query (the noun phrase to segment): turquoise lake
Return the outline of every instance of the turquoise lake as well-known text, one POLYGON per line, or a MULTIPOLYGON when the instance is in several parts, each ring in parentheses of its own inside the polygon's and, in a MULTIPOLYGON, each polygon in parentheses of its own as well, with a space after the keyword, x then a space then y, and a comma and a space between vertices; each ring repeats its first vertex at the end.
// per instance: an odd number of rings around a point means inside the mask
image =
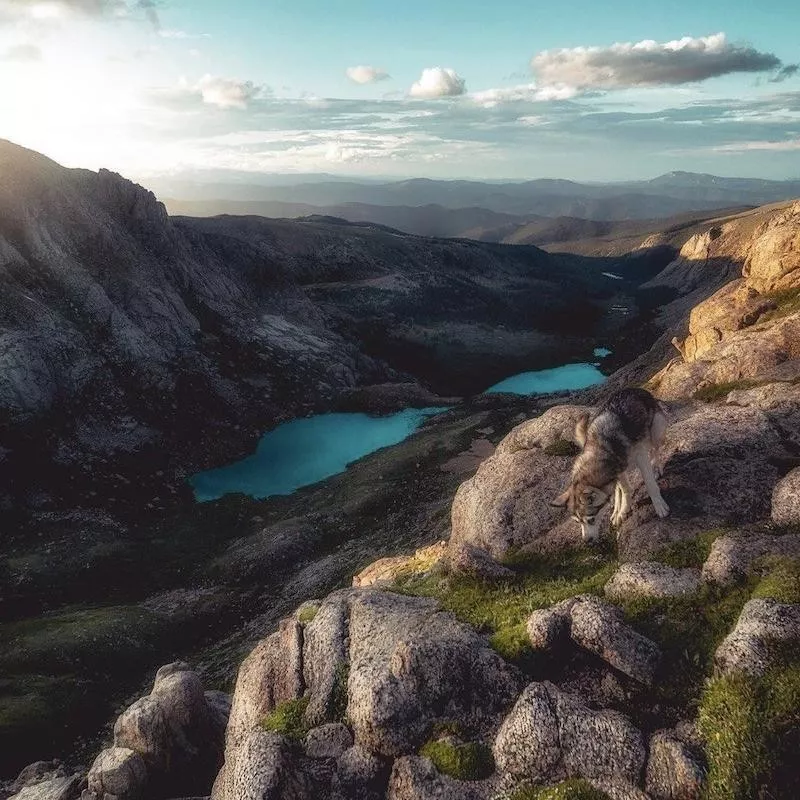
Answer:
POLYGON ((576 363, 550 369, 521 373, 510 377, 488 388, 485 393, 508 393, 525 395, 546 393, 569 390, 577 390, 600 384, 605 381, 605 377, 594 364, 586 363, 576 363))
MULTIPOLYGON (((278 495, 288 495, 298 489, 344 471, 348 464, 383 447, 399 443, 416 431, 426 418, 446 410, 442 408, 408 409, 390 415, 377 417, 361 413, 330 413, 294 420, 280 425, 262 437, 255 453, 235 463, 196 474, 189 481, 198 502, 215 500, 229 493, 243 493, 257 499, 278 495)), ((576 363, 551 369, 522 373, 508 378, 487 389, 485 393, 537 394, 586 388, 601 383, 606 379, 594 363, 576 363)), ((594 354, 598 359, 611 352, 599 347, 594 354)))
POLYGON ((312 484, 343 471, 349 463, 383 447, 401 442, 417 429, 426 418, 446 409, 441 408, 405 409, 389 416, 374 417, 363 413, 328 413, 294 420, 280 425, 262 437, 255 454, 229 465, 196 474, 189 481, 194 490, 196 500, 202 502, 217 499, 228 493, 243 493, 258 499, 276 495, 287 495, 304 486, 312 484))

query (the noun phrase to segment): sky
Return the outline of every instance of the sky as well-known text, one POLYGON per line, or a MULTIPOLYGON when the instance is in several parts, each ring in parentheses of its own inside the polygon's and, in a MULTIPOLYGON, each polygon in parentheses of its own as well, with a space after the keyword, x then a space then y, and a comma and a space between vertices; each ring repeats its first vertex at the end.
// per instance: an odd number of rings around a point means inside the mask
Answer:
POLYGON ((523 179, 557 177, 589 181, 646 179, 672 170, 779 179, 800 177, 800 3, 795 0, 636 0, 570 0, 546 3, 534 0, 403 0, 227 0, 0 0, 0 136, 48 155, 67 166, 112 169, 139 180, 167 175, 213 180, 228 177, 253 179, 276 173, 315 173, 372 178, 523 179))

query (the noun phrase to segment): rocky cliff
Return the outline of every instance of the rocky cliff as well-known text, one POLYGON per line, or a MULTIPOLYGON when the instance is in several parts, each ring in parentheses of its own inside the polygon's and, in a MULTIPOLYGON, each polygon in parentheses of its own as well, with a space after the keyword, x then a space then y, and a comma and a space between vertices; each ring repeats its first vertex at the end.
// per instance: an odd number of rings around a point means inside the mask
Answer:
POLYGON ((620 284, 601 274, 606 262, 548 255, 537 249, 424 239, 372 225, 355 226, 333 219, 294 221, 222 217, 208 219, 170 218, 153 194, 113 173, 65 169, 40 155, 0 141, 0 425, 4 506, 58 507, 70 502, 104 506, 169 502, 180 489, 183 473, 247 452, 261 432, 283 419, 331 407, 355 388, 388 383, 418 383, 448 395, 476 392, 513 371, 586 357, 596 336, 611 336, 626 320, 606 311, 614 302, 636 307, 631 291, 659 267, 657 263, 616 264, 627 279, 620 284))

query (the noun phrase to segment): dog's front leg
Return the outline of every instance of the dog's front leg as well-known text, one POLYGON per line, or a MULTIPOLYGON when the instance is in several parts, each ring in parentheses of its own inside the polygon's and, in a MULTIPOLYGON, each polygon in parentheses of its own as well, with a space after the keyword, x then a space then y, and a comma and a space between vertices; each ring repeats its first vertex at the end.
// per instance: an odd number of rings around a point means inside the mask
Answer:
POLYGON ((624 473, 619 476, 615 489, 615 500, 614 507, 610 522, 612 526, 618 526, 626 516, 630 509, 630 490, 624 473))
POLYGON ((635 456, 635 460, 643 479, 654 508, 658 517, 663 518, 669 515, 669 507, 662 497, 648 452, 640 449, 635 456))

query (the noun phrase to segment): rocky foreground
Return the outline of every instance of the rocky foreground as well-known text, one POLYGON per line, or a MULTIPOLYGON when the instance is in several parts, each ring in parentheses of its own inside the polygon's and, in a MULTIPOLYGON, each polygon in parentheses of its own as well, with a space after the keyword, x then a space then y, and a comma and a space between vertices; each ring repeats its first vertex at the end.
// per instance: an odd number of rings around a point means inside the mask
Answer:
MULTIPOLYGON (((58 775, 58 764, 31 765, 12 788, 16 800, 166 798, 210 793, 212 800, 390 798, 394 800, 529 798, 652 800, 796 798, 800 791, 795 760, 800 734, 800 360, 793 325, 800 325, 800 205, 795 203, 760 224, 744 246, 744 275, 694 310, 687 337, 677 341, 681 354, 650 380, 650 386, 667 402, 672 418, 663 452, 662 492, 672 511, 668 519, 657 519, 636 474, 633 511, 601 548, 580 547, 575 526, 547 503, 565 484, 575 447, 574 420, 595 401, 589 393, 582 405, 556 405, 509 431, 490 456, 474 442, 468 451, 483 461, 453 497, 449 539, 409 555, 376 562, 353 579, 353 586, 301 604, 242 663, 232 698, 204 691, 198 675, 182 662, 162 667, 150 693, 119 716, 112 740, 86 773, 58 775)), ((685 246, 683 269, 697 268, 701 241, 685 246)), ((705 251, 725 247, 725 225, 709 236, 705 251)))

